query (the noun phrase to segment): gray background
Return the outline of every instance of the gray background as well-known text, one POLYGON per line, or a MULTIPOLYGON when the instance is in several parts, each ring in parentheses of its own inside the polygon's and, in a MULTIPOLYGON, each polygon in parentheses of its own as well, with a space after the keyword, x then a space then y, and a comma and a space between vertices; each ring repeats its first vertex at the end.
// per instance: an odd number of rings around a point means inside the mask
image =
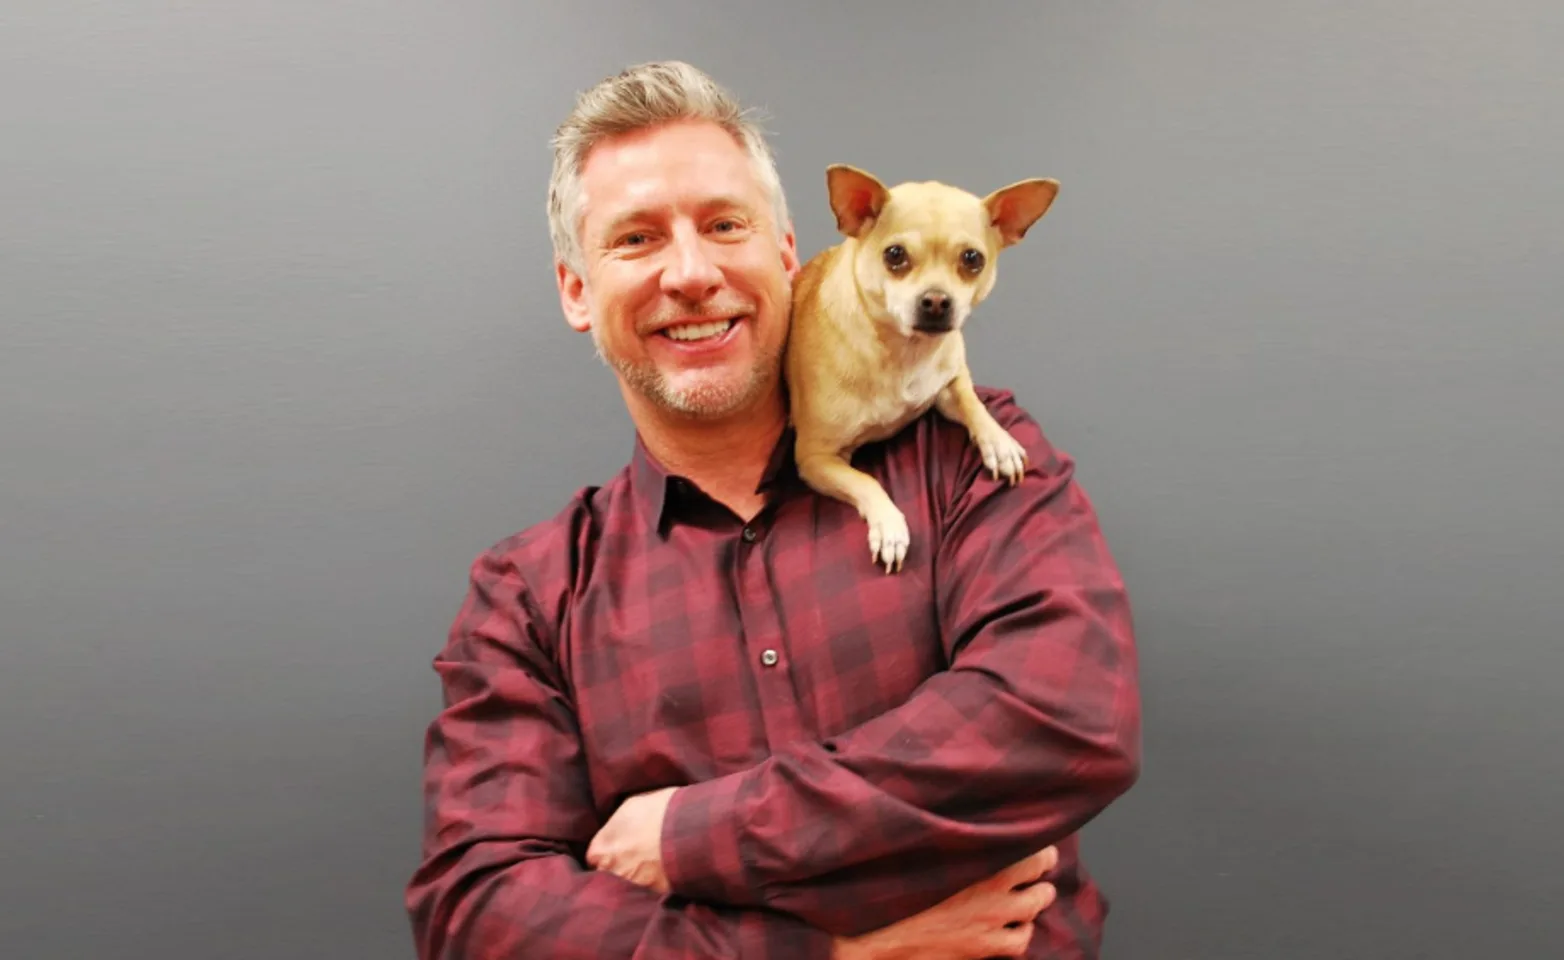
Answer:
POLYGON ((411 957, 400 891, 417 858, 420 741, 438 694, 429 664, 460 601, 471 556, 620 466, 631 440, 613 380, 561 318, 551 283, 543 208, 548 136, 577 89, 632 61, 685 56, 767 110, 805 253, 832 241, 822 168, 846 160, 895 179, 938 176, 981 191, 1034 174, 1062 180, 1060 202, 1002 265, 998 290, 970 336, 979 380, 1013 388, 1079 465, 1134 592, 1144 660, 1146 767, 1140 786, 1087 831, 1086 854, 1114 899, 1109 958, 1537 958, 1564 954, 1561 723, 1564 557, 1560 180, 1564 162, 1564 7, 1552 0, 1511 3, 638 4, 300 3, 7 2, 0 13, 0 465, 0 957, 17 958, 411 957))

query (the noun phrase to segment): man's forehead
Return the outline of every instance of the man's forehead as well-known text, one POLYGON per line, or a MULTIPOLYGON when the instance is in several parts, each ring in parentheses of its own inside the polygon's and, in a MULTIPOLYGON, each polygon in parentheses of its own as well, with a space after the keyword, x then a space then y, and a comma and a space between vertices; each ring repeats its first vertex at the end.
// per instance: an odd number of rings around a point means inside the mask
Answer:
POLYGON ((639 135, 597 145, 588 155, 580 180, 583 211, 590 220, 613 219, 684 209, 705 209, 724 206, 750 209, 765 205, 765 192, 745 151, 730 139, 724 145, 705 137, 671 137, 658 141, 639 135))

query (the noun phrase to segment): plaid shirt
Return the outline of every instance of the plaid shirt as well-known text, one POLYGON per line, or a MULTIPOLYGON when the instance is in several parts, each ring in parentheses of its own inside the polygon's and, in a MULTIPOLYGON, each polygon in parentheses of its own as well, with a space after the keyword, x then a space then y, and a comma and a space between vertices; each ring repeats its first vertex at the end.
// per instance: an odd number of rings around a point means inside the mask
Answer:
POLYGON ((811 493, 794 474, 786 434, 761 484, 769 505, 748 524, 654 462, 638 441, 632 462, 606 486, 584 488, 558 516, 498 543, 472 564, 470 589, 435 665, 446 704, 427 731, 423 859, 405 895, 420 958, 479 960, 758 957, 797 960, 830 956, 830 935, 872 930, 925 908, 1049 843, 1059 844, 1058 900, 1041 915, 1029 957, 1095 958, 1108 903, 1079 861, 1076 832, 1136 781, 1141 743, 1137 664, 1126 590, 1068 456, 1055 449, 1008 392, 979 389, 985 403, 1026 448, 1032 462, 1020 486, 991 480, 963 429, 933 413, 855 458, 906 512, 912 539, 905 568, 890 575, 870 560, 864 523, 850 506, 811 493), (661 838, 671 897, 583 865, 588 842, 625 796, 679 784, 661 838))

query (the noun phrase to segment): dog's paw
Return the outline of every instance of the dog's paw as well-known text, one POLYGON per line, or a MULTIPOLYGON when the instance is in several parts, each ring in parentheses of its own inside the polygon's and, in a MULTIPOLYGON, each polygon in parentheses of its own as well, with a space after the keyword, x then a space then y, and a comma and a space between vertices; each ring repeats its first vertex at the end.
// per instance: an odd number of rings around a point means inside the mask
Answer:
POLYGON ((1025 448, 1002 427, 995 423, 984 428, 975 435, 974 440, 985 466, 996 480, 1005 480, 1011 487, 1020 481, 1026 468, 1028 457, 1025 448))
POLYGON ((868 523, 868 539, 872 561, 885 566, 887 573, 900 570, 907 554, 910 543, 910 533, 903 513, 892 504, 886 504, 868 509, 865 518, 868 523))

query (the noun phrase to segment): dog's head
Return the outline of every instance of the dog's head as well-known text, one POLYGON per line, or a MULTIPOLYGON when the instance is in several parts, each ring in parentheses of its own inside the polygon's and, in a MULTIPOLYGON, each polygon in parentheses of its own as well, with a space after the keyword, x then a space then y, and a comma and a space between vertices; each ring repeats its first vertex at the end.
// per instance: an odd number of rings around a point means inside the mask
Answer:
POLYGON ((828 196, 841 233, 856 240, 852 273, 876 321, 894 326, 904 336, 937 335, 959 330, 977 305, 991 292, 996 279, 995 264, 999 251, 1020 241, 1051 204, 1060 186, 1054 179, 1033 179, 1017 182, 983 197, 937 182, 903 183, 889 189, 865 171, 839 164, 827 168, 828 196))

